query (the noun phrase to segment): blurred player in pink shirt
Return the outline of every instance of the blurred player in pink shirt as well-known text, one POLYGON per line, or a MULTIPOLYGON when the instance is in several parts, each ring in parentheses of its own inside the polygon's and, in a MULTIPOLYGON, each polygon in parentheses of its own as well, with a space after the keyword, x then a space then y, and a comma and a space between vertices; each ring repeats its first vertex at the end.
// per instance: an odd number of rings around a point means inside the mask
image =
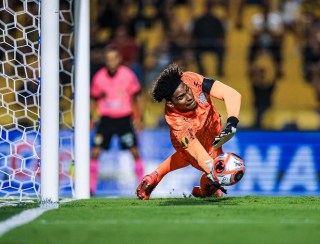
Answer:
POLYGON ((121 54, 117 48, 113 46, 108 46, 105 51, 105 67, 101 68, 93 77, 91 88, 91 97, 98 116, 100 117, 94 141, 94 145, 92 151, 90 169, 90 190, 91 194, 95 194, 96 190, 97 177, 98 173, 98 159, 102 149, 109 149, 111 138, 115 133, 119 138, 123 149, 129 149, 135 160, 135 172, 138 180, 141 180, 143 176, 143 163, 138 151, 137 144, 137 140, 134 129, 133 123, 133 119, 138 130, 141 129, 141 97, 139 96, 141 89, 140 83, 133 71, 129 68, 121 64, 122 60, 121 54))

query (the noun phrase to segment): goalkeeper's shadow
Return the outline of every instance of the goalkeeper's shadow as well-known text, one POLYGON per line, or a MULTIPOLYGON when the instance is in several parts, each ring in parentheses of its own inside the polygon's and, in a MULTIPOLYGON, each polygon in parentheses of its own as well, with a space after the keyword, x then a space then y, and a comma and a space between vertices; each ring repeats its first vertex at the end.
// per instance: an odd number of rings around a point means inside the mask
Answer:
POLYGON ((196 206, 207 205, 238 205, 236 201, 234 201, 235 197, 216 197, 198 198, 190 197, 187 197, 183 198, 171 198, 163 199, 160 203, 159 201, 159 205, 164 206, 179 206, 177 205, 185 206, 198 205, 196 206))

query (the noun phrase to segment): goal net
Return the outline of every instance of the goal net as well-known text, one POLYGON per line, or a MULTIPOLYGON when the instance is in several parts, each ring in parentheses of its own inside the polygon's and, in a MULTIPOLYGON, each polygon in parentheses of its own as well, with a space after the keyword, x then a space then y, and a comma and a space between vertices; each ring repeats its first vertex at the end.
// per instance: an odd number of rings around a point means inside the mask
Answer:
MULTIPOLYGON (((40 175, 41 157, 40 153, 41 141, 40 126, 41 122, 40 113, 41 109, 40 102, 41 91, 40 66, 40 44, 41 36, 40 19, 41 13, 40 0, 0 0, 0 198, 39 198, 40 190, 40 175)), ((73 187, 74 149, 73 151, 74 137, 73 129, 74 125, 73 113, 74 103, 74 61, 73 49, 74 45, 74 33, 73 0, 61 0, 60 5, 60 89, 60 125, 59 148, 59 185, 60 195, 70 196, 74 194, 73 187)))

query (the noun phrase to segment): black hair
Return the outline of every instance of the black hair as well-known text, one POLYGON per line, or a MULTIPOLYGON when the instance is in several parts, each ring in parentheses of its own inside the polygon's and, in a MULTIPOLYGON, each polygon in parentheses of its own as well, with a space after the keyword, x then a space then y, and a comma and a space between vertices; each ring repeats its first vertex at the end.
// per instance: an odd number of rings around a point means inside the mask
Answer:
POLYGON ((119 53, 120 53, 120 49, 116 46, 113 44, 109 44, 105 46, 104 51, 105 53, 113 51, 115 51, 119 53))
POLYGON ((177 64, 173 63, 160 73, 159 77, 155 80, 151 89, 150 94, 154 101, 159 102, 160 102, 164 99, 168 100, 166 101, 171 101, 172 97, 173 94, 181 82, 181 77, 183 73, 183 71, 177 64))

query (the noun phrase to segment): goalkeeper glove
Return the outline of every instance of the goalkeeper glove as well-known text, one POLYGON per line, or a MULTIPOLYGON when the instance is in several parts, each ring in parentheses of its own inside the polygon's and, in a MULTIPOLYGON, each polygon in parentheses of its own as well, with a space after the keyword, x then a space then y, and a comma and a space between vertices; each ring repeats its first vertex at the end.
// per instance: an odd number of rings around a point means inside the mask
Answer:
POLYGON ((227 190, 223 187, 222 186, 220 183, 214 180, 212 172, 208 174, 207 173, 206 177, 212 184, 212 185, 218 189, 220 189, 223 193, 227 194, 227 190))
POLYGON ((227 190, 223 187, 222 187, 220 183, 214 180, 213 173, 214 169, 214 165, 213 161, 209 160, 211 161, 205 161, 206 165, 210 171, 210 173, 206 175, 206 177, 212 184, 215 188, 220 189, 223 193, 227 194, 227 190))
POLYGON ((226 126, 221 132, 218 136, 216 136, 214 141, 212 145, 216 149, 220 147, 226 142, 231 139, 236 132, 236 128, 239 121, 236 117, 232 116, 227 119, 227 124, 226 126))

